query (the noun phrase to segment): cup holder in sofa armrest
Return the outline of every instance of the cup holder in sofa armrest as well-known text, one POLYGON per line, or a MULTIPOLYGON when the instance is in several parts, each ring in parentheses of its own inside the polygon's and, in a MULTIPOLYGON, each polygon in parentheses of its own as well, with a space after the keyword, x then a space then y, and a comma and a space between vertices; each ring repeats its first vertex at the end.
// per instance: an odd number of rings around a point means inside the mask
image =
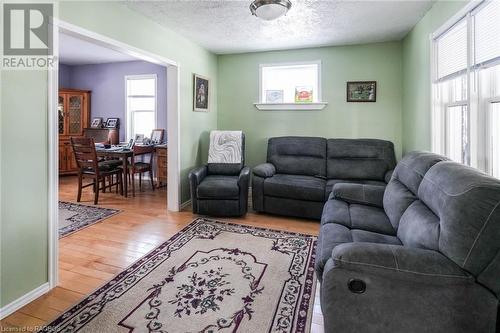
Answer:
POLYGON ((351 292, 359 294, 364 293, 366 289, 366 283, 363 281, 359 279, 350 279, 348 283, 348 287, 351 292))

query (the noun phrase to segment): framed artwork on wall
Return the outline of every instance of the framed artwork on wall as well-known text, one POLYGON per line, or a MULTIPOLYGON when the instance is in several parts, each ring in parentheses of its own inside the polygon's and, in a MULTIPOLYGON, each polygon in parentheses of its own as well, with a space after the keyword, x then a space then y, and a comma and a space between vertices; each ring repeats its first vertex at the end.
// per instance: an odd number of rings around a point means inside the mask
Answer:
POLYGON ((347 95, 347 102, 376 102, 376 81, 351 81, 347 83, 346 93, 347 95))
POLYGON ((193 111, 209 112, 209 83, 210 85, 209 79, 200 75, 194 74, 194 80, 193 89, 194 87, 193 96, 193 111))

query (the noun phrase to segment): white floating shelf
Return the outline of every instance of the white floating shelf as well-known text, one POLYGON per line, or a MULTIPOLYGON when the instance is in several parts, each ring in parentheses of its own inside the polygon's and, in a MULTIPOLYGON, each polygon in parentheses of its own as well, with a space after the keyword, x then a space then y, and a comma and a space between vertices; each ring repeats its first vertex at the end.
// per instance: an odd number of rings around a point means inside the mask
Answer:
POLYGON ((255 107, 259 110, 279 110, 283 111, 302 110, 322 110, 329 103, 325 102, 318 102, 314 103, 254 103, 255 107))

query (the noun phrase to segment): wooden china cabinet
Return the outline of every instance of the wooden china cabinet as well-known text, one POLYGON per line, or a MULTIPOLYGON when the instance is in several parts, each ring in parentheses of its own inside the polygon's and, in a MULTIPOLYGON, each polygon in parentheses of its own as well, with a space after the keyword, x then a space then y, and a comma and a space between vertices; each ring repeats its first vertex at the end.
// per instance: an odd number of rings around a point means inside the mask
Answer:
POLYGON ((69 174, 77 172, 77 167, 70 141, 70 137, 82 137, 84 133, 84 128, 89 127, 90 117, 90 91, 73 89, 59 89, 58 112, 59 153, 59 174, 69 174))

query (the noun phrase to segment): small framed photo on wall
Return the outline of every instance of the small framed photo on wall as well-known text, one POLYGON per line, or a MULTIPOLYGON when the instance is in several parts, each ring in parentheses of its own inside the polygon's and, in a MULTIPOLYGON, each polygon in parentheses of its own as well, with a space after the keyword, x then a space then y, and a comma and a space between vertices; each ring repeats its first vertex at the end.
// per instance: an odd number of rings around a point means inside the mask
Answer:
POLYGON ((119 128, 119 118, 107 118, 106 124, 105 127, 108 128, 119 128))
POLYGON ((193 86, 194 90, 193 93, 193 111, 209 112, 209 87, 210 83, 208 78, 195 74, 194 75, 194 82, 193 86))
POLYGON ((347 96, 347 102, 376 102, 376 81, 351 81, 347 82, 347 86, 346 90, 347 96))

